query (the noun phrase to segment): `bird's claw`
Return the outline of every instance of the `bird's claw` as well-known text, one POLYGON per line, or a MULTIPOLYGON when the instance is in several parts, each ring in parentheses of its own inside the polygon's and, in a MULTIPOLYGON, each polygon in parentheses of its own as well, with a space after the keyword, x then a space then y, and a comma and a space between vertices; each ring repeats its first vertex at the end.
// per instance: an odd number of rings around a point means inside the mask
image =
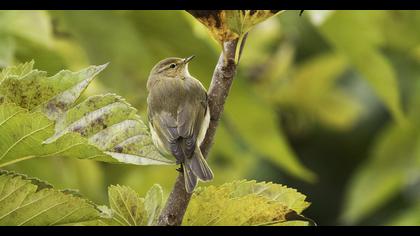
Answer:
POLYGON ((183 173, 183 166, 181 165, 180 167, 176 169, 178 172, 183 173))

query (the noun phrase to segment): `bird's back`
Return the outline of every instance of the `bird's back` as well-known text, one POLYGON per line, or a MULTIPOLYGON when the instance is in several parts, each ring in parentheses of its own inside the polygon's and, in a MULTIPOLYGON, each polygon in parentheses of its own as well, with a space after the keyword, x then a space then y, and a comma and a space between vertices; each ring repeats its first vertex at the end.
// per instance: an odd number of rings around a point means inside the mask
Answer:
POLYGON ((207 95, 205 89, 199 81, 191 77, 183 80, 171 78, 160 78, 151 86, 156 86, 149 92, 148 101, 148 115, 151 126, 152 132, 155 136, 155 143, 160 147, 161 151, 172 153, 177 159, 182 159, 187 158, 191 155, 198 138, 200 138, 201 131, 201 127, 204 123, 207 112, 207 95), (158 131, 163 129, 163 132, 158 131))

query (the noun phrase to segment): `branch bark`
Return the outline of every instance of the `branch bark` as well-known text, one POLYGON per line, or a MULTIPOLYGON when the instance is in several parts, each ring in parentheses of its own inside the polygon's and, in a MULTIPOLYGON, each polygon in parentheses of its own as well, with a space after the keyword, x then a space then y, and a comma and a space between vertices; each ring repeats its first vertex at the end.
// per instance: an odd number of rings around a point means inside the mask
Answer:
MULTIPOLYGON (((212 145, 218 124, 224 109, 224 105, 230 90, 236 72, 235 53, 238 42, 238 40, 224 42, 224 49, 220 56, 214 71, 208 93, 210 113, 210 123, 204 140, 200 147, 205 158, 208 154, 212 145)), ((187 193, 185 189, 183 173, 180 173, 176 180, 172 191, 169 196, 164 209, 162 211, 158 221, 158 225, 163 226, 175 226, 181 224, 192 194, 187 193)), ((247 35, 245 35, 240 46, 240 55, 247 36, 247 35)))

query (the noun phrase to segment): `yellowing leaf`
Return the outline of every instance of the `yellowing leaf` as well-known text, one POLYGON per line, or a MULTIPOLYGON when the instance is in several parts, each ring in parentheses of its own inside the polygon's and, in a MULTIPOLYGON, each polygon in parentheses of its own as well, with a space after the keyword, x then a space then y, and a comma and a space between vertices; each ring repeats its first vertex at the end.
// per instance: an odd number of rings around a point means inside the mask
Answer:
POLYGON ((139 197, 137 193, 129 187, 117 185, 118 186, 110 186, 108 190, 108 194, 111 210, 112 220, 116 222, 119 225, 131 226, 148 225, 155 225, 156 223, 162 207, 162 188, 158 185, 154 185, 147 193, 145 198, 139 197))
POLYGON ((282 12, 278 10, 189 10, 188 12, 192 15, 209 29, 213 37, 220 43, 233 40, 239 38, 249 31, 255 25, 280 12, 282 12))
POLYGON ((225 184, 217 187, 211 186, 197 189, 193 195, 183 220, 183 225, 228 225, 232 226, 247 225, 268 225, 291 220, 297 220, 291 218, 300 218, 301 221, 307 219, 299 214, 310 205, 305 200, 305 196, 297 191, 278 184, 252 181, 236 181, 234 182, 225 184))
MULTIPOLYGON (((228 41, 239 40, 239 46, 241 43, 241 41, 245 34, 250 31, 253 27, 259 23, 264 21, 270 17, 283 11, 277 10, 189 10, 188 12, 209 29, 210 32, 214 39, 216 39, 223 48, 223 43, 228 41)), ((238 63, 238 53, 236 53, 235 58, 235 62, 238 63)))

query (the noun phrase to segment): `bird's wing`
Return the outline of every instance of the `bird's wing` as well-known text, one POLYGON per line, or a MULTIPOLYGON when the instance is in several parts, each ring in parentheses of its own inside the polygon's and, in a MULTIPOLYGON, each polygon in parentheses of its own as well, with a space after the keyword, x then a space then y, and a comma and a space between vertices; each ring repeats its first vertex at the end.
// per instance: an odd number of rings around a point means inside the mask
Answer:
POLYGON ((153 128, 165 146, 169 147, 169 144, 175 142, 179 137, 180 136, 177 129, 177 122, 175 118, 171 113, 163 111, 160 111, 149 115, 149 119, 150 123, 153 127, 153 128))
POLYGON ((182 147, 187 157, 191 157, 196 147, 196 143, 207 111, 207 95, 204 90, 202 96, 197 96, 193 99, 185 101, 187 103, 179 107, 178 112, 177 118, 178 124, 178 133, 183 139, 182 147))

